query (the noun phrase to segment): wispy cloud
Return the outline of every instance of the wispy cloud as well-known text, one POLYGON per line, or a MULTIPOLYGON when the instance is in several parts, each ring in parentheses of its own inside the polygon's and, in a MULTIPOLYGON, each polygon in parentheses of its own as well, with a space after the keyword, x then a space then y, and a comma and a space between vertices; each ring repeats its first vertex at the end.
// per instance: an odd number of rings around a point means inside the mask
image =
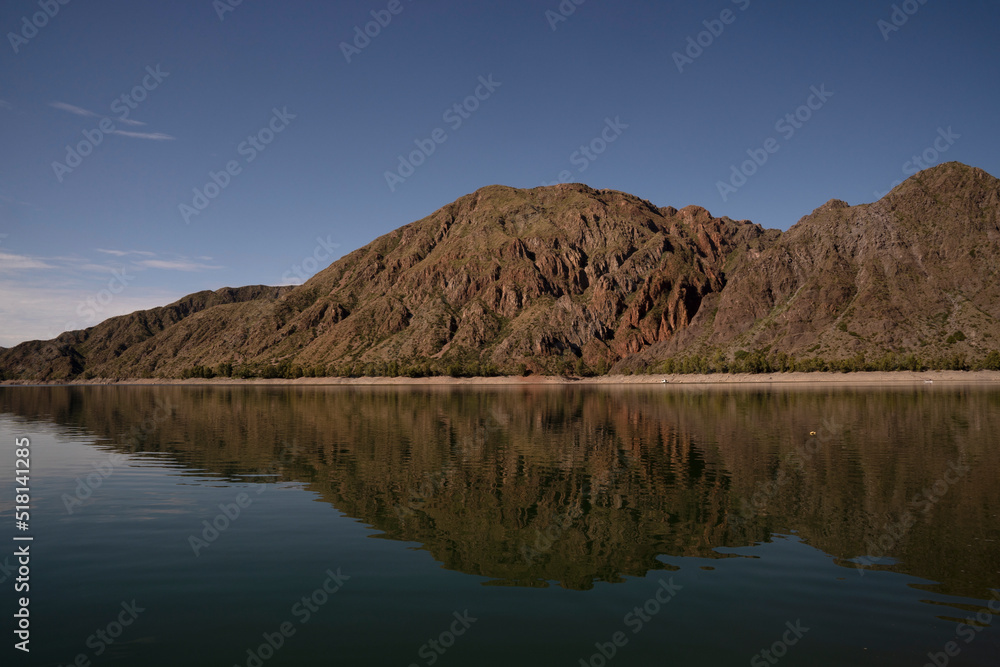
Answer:
POLYGON ((155 253, 147 251, 130 250, 126 251, 119 250, 96 248, 97 252, 111 255, 121 257, 132 255, 136 255, 154 257, 155 253))
MULTIPOLYGON (((188 256, 172 253, 161 254, 145 250, 106 248, 93 248, 88 252, 72 256, 34 256, 17 253, 7 245, 10 237, 0 232, 0 346, 8 346, 30 339, 50 339, 62 332, 90 327, 109 317, 171 303, 184 294, 168 290, 144 286, 158 281, 149 274, 147 280, 135 280, 146 271, 194 273, 221 270, 227 267, 214 264, 208 256, 188 256), (126 289, 114 293, 110 303, 103 297, 111 284, 120 285, 123 279, 126 289)), ((173 275, 172 281, 181 280, 181 276, 173 275)))
POLYGON ((12 104, 4 100, 0 100, 0 108, 7 109, 9 110, 13 108, 12 104))
MULTIPOLYGON (((111 273, 129 268, 140 271, 145 269, 190 272, 208 271, 224 269, 224 266, 206 263, 211 257, 199 257, 193 258, 172 254, 167 257, 158 257, 157 253, 141 250, 126 250, 95 248, 96 253, 111 256, 106 260, 94 260, 78 256, 68 257, 36 257, 0 251, 0 274, 36 269, 54 269, 68 271, 70 275, 79 275, 79 272, 94 273, 111 273)), ((0 245, 8 235, 0 233, 0 245)))
POLYGON ((94 112, 69 104, 62 102, 51 102, 50 106, 73 114, 85 117, 102 117, 102 116, 94 112))
POLYGON ((7 279, 0 273, 0 335, 0 345, 9 347, 26 340, 45 340, 53 338, 63 332, 87 328, 106 318, 164 305, 179 299, 182 293, 157 289, 143 289, 140 293, 127 293, 117 294, 112 302, 103 307, 96 319, 81 316, 78 309, 108 285, 106 280, 88 285, 67 286, 62 279, 54 279, 38 284, 26 284, 23 279, 7 279))
MULTIPOLYGON (((32 256, 14 253, 7 245, 9 238, 0 232, 0 312, 0 346, 10 346, 29 339, 50 339, 65 331, 84 329, 110 317, 171 303, 184 294, 162 289, 152 289, 146 285, 157 280, 137 280, 138 276, 148 271, 197 273, 227 268, 210 263, 210 258, 132 249, 98 248, 73 256, 32 256), (120 285, 124 288, 113 292, 111 301, 105 298, 111 285, 120 285)), ((181 276, 173 275, 173 281, 179 280, 181 276)))
POLYGON ((33 208, 33 209, 37 210, 41 210, 32 204, 9 196, 8 195, 0 194, 0 202, 9 205, 15 205, 33 208))
POLYGON ((177 260, 142 260, 134 263, 138 266, 145 268, 191 272, 221 269, 225 267, 199 263, 184 259, 177 260))
POLYGON ((81 263, 83 264, 78 264, 72 267, 80 271, 104 274, 113 274, 117 269, 117 267, 107 265, 91 263, 81 263))
MULTIPOLYGON (((160 257, 157 253, 140 250, 124 250, 100 248, 95 248, 97 252, 117 258, 121 258, 129 262, 128 266, 141 270, 148 269, 193 272, 224 269, 224 266, 204 263, 213 260, 208 256, 189 257, 171 254, 166 257, 160 257)), ((120 266, 106 265, 109 270, 120 266)), ((103 266, 91 264, 87 266, 103 266)))
POLYGON ((12 271, 28 270, 33 269, 49 269, 56 268, 40 259, 27 256, 0 252, 0 273, 12 271))
MULTIPOLYGON (((108 118, 117 123, 122 123, 131 126, 143 126, 147 124, 133 119, 117 117, 112 117, 94 112, 87 109, 63 102, 58 101, 49 103, 49 106, 79 116, 91 118, 108 118)), ((174 139, 174 137, 160 133, 136 133, 120 130, 115 130, 111 133, 133 138, 150 139, 157 140, 174 139)))
POLYGON ((147 133, 133 132, 121 130, 116 130, 111 133, 132 138, 155 140, 159 141, 162 140, 174 140, 176 137, 162 133, 147 133))

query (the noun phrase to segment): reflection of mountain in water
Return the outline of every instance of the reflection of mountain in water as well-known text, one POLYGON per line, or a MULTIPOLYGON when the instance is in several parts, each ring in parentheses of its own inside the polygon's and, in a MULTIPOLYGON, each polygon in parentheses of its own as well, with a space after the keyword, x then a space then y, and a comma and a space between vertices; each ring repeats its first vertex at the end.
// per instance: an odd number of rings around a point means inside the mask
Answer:
POLYGON ((773 532, 795 532, 810 544, 841 559, 883 555, 900 561, 891 568, 946 584, 944 592, 984 598, 1000 578, 1000 494, 995 487, 1000 459, 995 443, 1000 424, 1000 392, 987 390, 761 391, 747 389, 581 390, 522 388, 490 391, 239 387, 62 387, 0 389, 0 412, 87 429, 123 451, 164 451, 191 467, 231 477, 275 471, 281 480, 303 482, 342 512, 371 524, 388 538, 419 542, 447 568, 490 577, 500 584, 542 585, 551 580, 576 589, 664 568, 657 555, 723 557, 714 548, 741 546, 768 539, 773 532), (970 470, 940 494, 933 491, 953 462, 970 470), (910 502, 927 488, 937 502, 910 502), (810 442, 815 455, 796 452, 810 442))

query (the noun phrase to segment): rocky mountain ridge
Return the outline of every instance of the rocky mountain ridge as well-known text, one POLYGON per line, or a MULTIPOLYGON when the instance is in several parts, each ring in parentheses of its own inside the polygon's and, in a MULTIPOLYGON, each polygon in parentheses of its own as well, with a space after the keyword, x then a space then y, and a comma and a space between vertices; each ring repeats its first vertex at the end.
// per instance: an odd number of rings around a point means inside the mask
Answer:
POLYGON ((854 206, 832 199, 785 232, 714 216, 701 207, 661 208, 626 193, 569 184, 522 190, 501 186, 482 188, 345 256, 298 287, 249 287, 198 293, 166 307, 134 313, 46 342, 33 341, 0 352, 0 372, 10 380, 238 375, 577 373, 656 370, 760 370, 863 365, 890 358, 899 364, 947 364, 953 368, 989 362, 1000 343, 1000 181, 981 170, 951 162, 916 175, 873 204, 854 206))

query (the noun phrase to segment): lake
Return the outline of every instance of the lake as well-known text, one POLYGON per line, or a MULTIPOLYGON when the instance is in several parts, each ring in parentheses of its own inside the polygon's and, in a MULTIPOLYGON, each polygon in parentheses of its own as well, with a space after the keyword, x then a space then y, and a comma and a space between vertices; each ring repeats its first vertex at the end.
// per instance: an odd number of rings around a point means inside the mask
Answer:
POLYGON ((6 475, 0 499, 1 558, 7 665, 401 665, 912 665, 998 665, 1000 643, 1000 389, 931 385, 908 388, 655 387, 512 387, 468 388, 200 386, 126 387, 0 387, 0 450, 6 475), (14 548, 30 543, 30 655, 13 649, 16 563, 14 548), (30 439, 30 528, 15 530, 15 440, 30 439))

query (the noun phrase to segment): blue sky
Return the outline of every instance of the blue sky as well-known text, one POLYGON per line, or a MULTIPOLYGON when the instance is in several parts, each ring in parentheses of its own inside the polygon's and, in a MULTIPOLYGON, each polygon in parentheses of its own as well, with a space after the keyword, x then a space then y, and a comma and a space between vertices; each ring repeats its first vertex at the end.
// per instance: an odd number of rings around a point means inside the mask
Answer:
POLYGON ((726 0, 676 2, 517 0, 492 5, 424 0, 340 0, 334 3, 248 0, 95 1, 6 0, 0 14, 0 346, 89 326, 111 315, 168 303, 188 293, 230 285, 297 283, 332 260, 487 184, 533 187, 562 180, 627 191, 663 206, 702 205, 713 213, 784 229, 832 197, 854 204, 872 201, 915 168, 957 159, 1000 176, 1000 39, 1000 4, 991 1, 801 2, 726 0))

